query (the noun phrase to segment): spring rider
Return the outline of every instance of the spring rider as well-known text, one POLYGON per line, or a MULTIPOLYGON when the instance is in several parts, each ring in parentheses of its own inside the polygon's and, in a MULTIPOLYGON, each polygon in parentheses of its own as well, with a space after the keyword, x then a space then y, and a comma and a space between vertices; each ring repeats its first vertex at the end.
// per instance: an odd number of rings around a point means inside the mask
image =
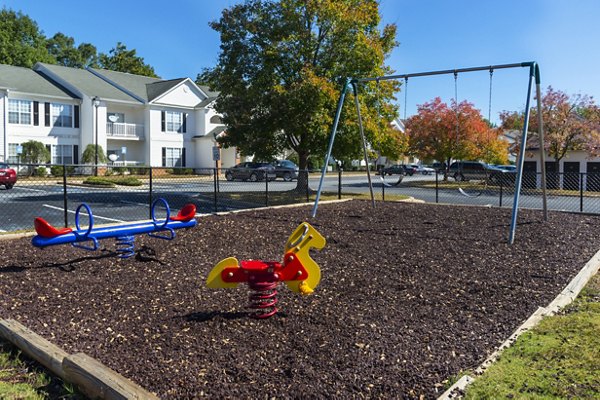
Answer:
POLYGON ((247 283, 250 291, 248 308, 256 310, 251 316, 259 319, 271 317, 278 311, 276 295, 279 282, 284 282, 290 290, 305 295, 311 294, 320 281, 320 271, 319 267, 309 254, 310 248, 322 249, 326 243, 325 238, 308 223, 303 222, 290 236, 285 246, 283 261, 244 260, 240 262, 234 257, 227 258, 219 262, 209 273, 206 284, 210 288, 234 288, 240 283, 247 283))

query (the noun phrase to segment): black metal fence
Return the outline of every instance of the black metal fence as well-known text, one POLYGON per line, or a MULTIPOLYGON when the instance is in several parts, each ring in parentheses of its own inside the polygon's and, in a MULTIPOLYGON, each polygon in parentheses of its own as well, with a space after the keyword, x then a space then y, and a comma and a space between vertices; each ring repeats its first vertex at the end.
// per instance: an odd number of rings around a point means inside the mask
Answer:
MULTIPOLYGON (((300 171, 297 178, 289 182, 281 179, 250 181, 225 179, 225 170, 212 168, 204 169, 141 167, 98 167, 98 176, 94 176, 95 167, 87 165, 22 165, 12 166, 19 171, 18 181, 12 189, 5 189, 0 180, 0 232, 12 232, 33 229, 34 217, 42 217, 55 226, 73 226, 75 210, 83 202, 90 206, 97 224, 149 219, 153 200, 164 197, 174 213, 187 203, 195 204, 199 213, 208 213, 314 201, 322 171, 300 171)), ((398 175, 384 177, 371 173, 375 198, 379 201, 392 201, 409 197, 432 203, 465 204, 512 207, 514 192, 514 174, 507 174, 501 179, 476 179, 458 182, 451 178, 445 180, 442 174, 404 176, 400 183, 398 175)), ((549 209, 600 214, 600 174, 572 173, 548 173, 547 180, 549 209)), ((360 196, 369 199, 369 187, 365 171, 332 171, 325 176, 321 200, 360 196)), ((536 173, 524 173, 519 207, 542 209, 541 176, 536 173)))

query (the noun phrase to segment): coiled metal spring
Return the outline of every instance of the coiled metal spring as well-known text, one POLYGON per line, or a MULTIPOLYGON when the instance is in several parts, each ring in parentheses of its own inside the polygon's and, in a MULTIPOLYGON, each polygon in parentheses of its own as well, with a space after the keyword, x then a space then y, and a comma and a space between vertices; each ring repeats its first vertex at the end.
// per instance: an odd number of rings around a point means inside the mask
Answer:
POLYGON ((276 288, 278 284, 278 281, 255 282, 249 281, 248 284, 251 291, 249 298, 249 303, 248 308, 256 310, 251 316, 258 319, 267 318, 273 316, 278 310, 275 305, 278 303, 276 298, 277 292, 276 288))
POLYGON ((132 257, 135 253, 134 248, 134 244, 135 236, 131 235, 125 235, 123 236, 118 236, 116 239, 116 251, 119 255, 120 258, 127 258, 132 257))

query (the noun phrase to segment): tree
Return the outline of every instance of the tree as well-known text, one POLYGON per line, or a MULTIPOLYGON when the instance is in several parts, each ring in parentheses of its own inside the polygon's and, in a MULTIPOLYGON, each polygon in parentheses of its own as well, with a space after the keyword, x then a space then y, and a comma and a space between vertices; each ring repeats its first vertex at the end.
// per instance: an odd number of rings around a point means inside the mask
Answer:
POLYGON ((418 112, 406 121, 406 127, 409 138, 410 152, 424 159, 434 159, 441 162, 445 162, 447 166, 444 176, 446 180, 449 166, 452 160, 480 160, 497 163, 506 163, 508 154, 508 144, 500 138, 500 131, 492 128, 484 119, 479 110, 475 109, 472 104, 464 101, 457 105, 453 103, 451 108, 438 97, 432 101, 418 106, 418 112))
POLYGON ((27 163, 38 164, 42 164, 50 162, 51 157, 49 151, 43 143, 38 141, 30 140, 22 144, 22 152, 21 157, 23 162, 27 163))
POLYGON ((37 62, 43 62, 54 63, 54 59, 48 52, 45 46, 46 42, 46 38, 39 28, 36 22, 26 15, 4 8, 0 12, 0 63, 9 65, 26 67, 30 68, 37 62))
MULTIPOLYGON (((96 164, 96 145, 92 144, 88 144, 85 149, 82 155, 82 162, 86 164, 96 164)), ((104 164, 108 162, 108 159, 101 145, 97 145, 98 153, 98 163, 104 164)))
POLYGON ((154 69, 149 65, 144 63, 144 59, 136 55, 136 49, 128 50, 127 49, 124 43, 118 42, 115 48, 110 50, 108 55, 104 53, 100 53, 98 60, 99 66, 105 69, 122 72, 152 77, 158 77, 155 73, 154 69))
POLYGON ((65 35, 59 32, 55 34, 52 38, 47 40, 46 45, 49 54, 53 56, 58 64, 69 67, 79 68, 92 67, 96 66, 98 57, 96 47, 88 43, 82 43, 76 48, 74 38, 65 35))
MULTIPOLYGON (((600 156, 600 114, 599 109, 590 96, 577 94, 579 95, 570 96, 549 86, 542 98, 542 113, 544 128, 544 148, 549 156, 553 158, 557 164, 571 151, 586 151, 591 156, 600 156)), ((502 128, 510 130, 523 130, 524 112, 510 112, 506 111, 500 114, 502 128)), ((538 112, 537 107, 531 110, 528 130, 532 132, 538 132, 538 112)), ((533 134, 528 136, 527 148, 540 148, 539 137, 533 134)), ((515 149, 518 150, 518 143, 515 149)))
MULTIPOLYGON (((211 88, 221 92, 214 108, 223 115, 223 121, 227 126, 227 133, 220 141, 225 147, 236 146, 242 155, 253 155, 261 159, 270 159, 287 148, 297 152, 299 168, 305 169, 310 156, 321 157, 325 153, 340 90, 347 77, 358 77, 383 75, 391 71, 384 64, 384 59, 397 44, 395 40, 396 25, 388 25, 379 30, 380 17, 377 0, 289 0, 273 1, 248 0, 223 11, 221 19, 210 24, 221 36, 221 53, 216 67, 205 71, 198 76, 198 82, 207 83, 211 88)), ((360 90, 365 132, 375 149, 386 141, 387 127, 397 110, 390 102, 398 85, 390 80, 377 85, 364 85, 360 90), (375 103, 380 105, 378 114, 375 110, 375 103)), ((333 155, 337 159, 361 155, 361 150, 356 114, 351 96, 342 115, 333 155)), ((300 179, 298 186, 306 184, 300 179)))

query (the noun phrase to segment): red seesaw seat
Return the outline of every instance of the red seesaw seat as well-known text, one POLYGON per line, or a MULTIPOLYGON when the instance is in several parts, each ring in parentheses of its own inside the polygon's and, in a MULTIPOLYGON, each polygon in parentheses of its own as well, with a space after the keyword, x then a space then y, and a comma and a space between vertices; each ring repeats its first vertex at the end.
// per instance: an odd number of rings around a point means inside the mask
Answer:
POLYGON ((176 216, 170 217, 170 220, 177 221, 181 221, 185 222, 189 221, 195 217, 196 210, 196 206, 195 205, 190 203, 191 204, 187 204, 183 207, 182 207, 176 216))
POLYGON ((37 217, 34 221, 34 226, 36 231, 38 235, 47 238, 51 238, 72 232, 72 228, 56 228, 49 223, 41 217, 37 217))

